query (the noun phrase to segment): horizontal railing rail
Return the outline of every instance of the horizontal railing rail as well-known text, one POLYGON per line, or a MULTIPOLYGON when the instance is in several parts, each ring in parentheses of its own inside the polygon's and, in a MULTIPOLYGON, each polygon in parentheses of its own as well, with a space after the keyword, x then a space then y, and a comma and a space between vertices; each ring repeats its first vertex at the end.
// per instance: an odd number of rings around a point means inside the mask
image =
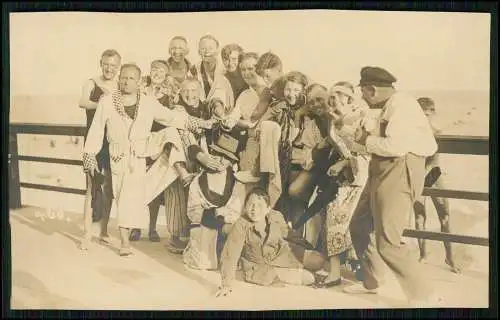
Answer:
MULTIPOLYGON (((38 162, 82 166, 81 160, 23 155, 18 155, 17 134, 57 135, 61 136, 83 136, 87 133, 84 125, 60 125, 29 123, 10 123, 9 166, 10 182, 9 191, 9 208, 21 208, 21 188, 25 188, 84 195, 86 191, 81 189, 31 183, 20 182, 19 175, 19 161, 38 162)), ((485 156, 489 155, 489 138, 482 136, 469 136, 441 135, 436 137, 439 148, 438 153, 470 155, 480 155, 485 156)), ((461 243, 482 246, 489 246, 489 239, 484 237, 477 237, 465 235, 409 229, 405 229, 403 236, 414 238, 461 243)), ((439 197, 481 201, 489 201, 489 192, 483 192, 431 188, 424 188, 423 196, 439 197)))

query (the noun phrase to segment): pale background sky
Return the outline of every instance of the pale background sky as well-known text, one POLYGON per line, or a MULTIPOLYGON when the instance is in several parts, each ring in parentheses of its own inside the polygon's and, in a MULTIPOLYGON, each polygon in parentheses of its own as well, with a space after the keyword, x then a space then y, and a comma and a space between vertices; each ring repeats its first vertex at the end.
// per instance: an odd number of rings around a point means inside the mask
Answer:
POLYGON ((490 15, 479 13, 448 13, 309 10, 305 11, 219 12, 203 13, 59 13, 13 13, 10 18, 10 53, 11 95, 79 95, 83 81, 99 73, 99 56, 105 49, 115 48, 122 54, 123 62, 135 62, 147 72, 151 60, 168 57, 168 41, 174 35, 182 35, 188 38, 191 51, 188 57, 192 62, 198 61, 197 44, 199 37, 210 32, 224 45, 235 41, 248 50, 261 54, 271 49, 283 59, 285 71, 296 70, 304 72, 314 80, 329 86, 337 81, 347 80, 357 84, 360 67, 367 65, 378 65, 386 68, 398 78, 398 87, 407 90, 489 90, 490 15))

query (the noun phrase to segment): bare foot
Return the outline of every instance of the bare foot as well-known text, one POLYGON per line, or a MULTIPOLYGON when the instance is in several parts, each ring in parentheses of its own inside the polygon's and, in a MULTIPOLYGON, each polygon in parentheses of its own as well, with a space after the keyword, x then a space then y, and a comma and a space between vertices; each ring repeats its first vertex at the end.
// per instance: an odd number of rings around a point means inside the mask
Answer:
POLYGON ((427 264, 428 260, 427 262, 427 258, 425 255, 424 257, 420 257, 419 260, 420 263, 427 264))
POLYGON ((458 274, 462 273, 461 272, 460 268, 454 265, 456 264, 451 260, 447 258, 446 257, 445 262, 448 266, 450 266, 452 272, 458 274))
POLYGON ((107 235, 100 235, 99 238, 99 242, 103 243, 104 244, 111 244, 111 240, 110 236, 106 234, 107 235))
POLYGON ((90 237, 84 237, 81 241, 79 245, 79 249, 83 251, 87 251, 90 245, 91 240, 90 237))

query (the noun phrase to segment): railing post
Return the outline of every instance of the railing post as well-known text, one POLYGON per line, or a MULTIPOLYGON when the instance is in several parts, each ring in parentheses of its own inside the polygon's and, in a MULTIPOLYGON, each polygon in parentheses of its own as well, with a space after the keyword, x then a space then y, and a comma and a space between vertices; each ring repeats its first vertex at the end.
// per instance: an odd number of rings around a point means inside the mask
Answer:
POLYGON ((20 183, 19 168, 18 151, 17 132, 14 131, 9 134, 9 156, 8 160, 9 172, 9 209, 14 209, 21 208, 21 196, 20 183))

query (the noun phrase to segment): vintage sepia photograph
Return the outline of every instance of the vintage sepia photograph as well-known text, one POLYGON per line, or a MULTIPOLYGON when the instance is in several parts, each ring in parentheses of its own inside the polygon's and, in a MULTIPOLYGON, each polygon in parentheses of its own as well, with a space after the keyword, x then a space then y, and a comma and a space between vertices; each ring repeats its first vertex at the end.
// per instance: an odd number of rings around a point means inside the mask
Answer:
POLYGON ((10 306, 13 310, 42 309, 79 310, 263 310, 473 308, 489 308, 489 144, 491 15, 484 13, 338 10, 255 11, 134 13, 86 12, 18 12, 9 14, 10 86, 9 145, 9 215, 12 269, 10 306))

